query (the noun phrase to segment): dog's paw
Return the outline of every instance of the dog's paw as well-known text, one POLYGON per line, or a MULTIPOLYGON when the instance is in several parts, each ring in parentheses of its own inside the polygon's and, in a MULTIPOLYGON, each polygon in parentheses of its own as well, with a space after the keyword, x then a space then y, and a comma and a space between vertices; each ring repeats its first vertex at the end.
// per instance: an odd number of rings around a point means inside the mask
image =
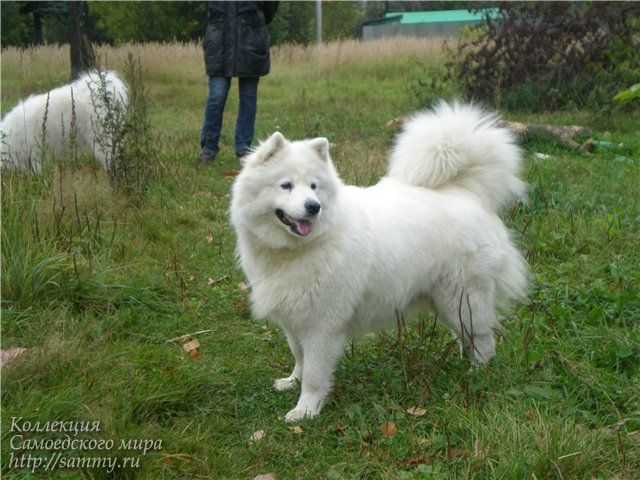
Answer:
POLYGON ((471 360, 475 367, 480 367, 488 363, 495 355, 495 339, 492 333, 487 335, 475 335, 473 341, 469 347, 471 360))
POLYGON ((284 391, 289 390, 295 387, 297 383, 297 379, 293 376, 288 376, 290 377, 280 378, 275 380, 273 384, 274 389, 278 391, 284 391))
POLYGON ((296 422, 302 420, 306 418, 312 418, 316 416, 319 412, 313 412, 307 409, 296 407, 288 412, 285 416, 285 422, 289 423, 296 422))

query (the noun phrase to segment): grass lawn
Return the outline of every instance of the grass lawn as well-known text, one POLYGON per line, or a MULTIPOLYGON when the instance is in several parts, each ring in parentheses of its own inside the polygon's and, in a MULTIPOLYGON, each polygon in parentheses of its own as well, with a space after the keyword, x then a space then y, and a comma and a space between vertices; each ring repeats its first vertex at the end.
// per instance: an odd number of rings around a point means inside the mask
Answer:
MULTIPOLYGON (((532 115, 507 111, 508 119, 590 126, 598 138, 621 146, 589 154, 573 152, 543 141, 527 143, 525 175, 530 187, 529 202, 504 213, 534 272, 529 304, 518 307, 506 320, 495 359, 485 368, 474 370, 458 353, 449 335, 428 316, 418 318, 402 336, 393 331, 354 341, 338 369, 335 390, 319 418, 291 427, 281 419, 297 400, 297 391, 278 393, 272 389, 272 379, 288 374, 293 364, 283 335, 273 326, 253 322, 234 255, 234 236, 228 221, 229 191, 236 162, 232 146, 237 100, 235 81, 228 102, 220 157, 211 169, 194 168, 206 88, 201 51, 192 45, 153 45, 101 49, 102 62, 119 71, 129 50, 142 59, 160 172, 140 198, 113 191, 105 174, 90 164, 51 167, 41 178, 2 174, 2 346, 30 349, 2 372, 2 477, 9 479, 55 478, 248 479, 270 472, 280 479, 456 479, 460 478, 543 479, 640 479, 640 134, 640 114, 572 112, 532 115), (58 439, 59 433, 27 432, 17 445, 11 417, 24 422, 70 421, 99 422, 100 430, 71 438, 114 440, 112 449, 58 449, 63 457, 138 457, 139 467, 114 470, 86 467, 45 471, 14 468, 10 462, 21 453, 49 457, 57 451, 30 449, 24 439, 58 439), (195 359, 169 339, 203 330, 195 359), (156 441, 143 455, 143 440, 156 441), (265 432, 260 440, 250 441, 257 431, 265 432)), ((277 129, 291 139, 319 135, 329 137, 336 166, 346 181, 370 185, 384 172, 386 154, 395 133, 386 122, 420 108, 433 92, 424 91, 417 81, 443 72, 439 55, 416 44, 361 47, 349 44, 321 52, 282 49, 274 53, 273 73, 260 82, 257 136, 262 139, 277 129)), ((26 51, 2 51, 2 112, 9 111, 21 97, 65 82, 68 74, 66 49, 48 47, 26 51)))

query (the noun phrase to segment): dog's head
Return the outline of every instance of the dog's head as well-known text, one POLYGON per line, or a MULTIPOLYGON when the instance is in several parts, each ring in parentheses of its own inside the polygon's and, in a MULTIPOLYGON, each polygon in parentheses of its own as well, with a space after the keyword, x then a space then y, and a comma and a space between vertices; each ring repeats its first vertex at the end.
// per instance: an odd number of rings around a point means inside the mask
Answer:
POLYGON ((294 247, 320 237, 330 229, 334 212, 336 196, 341 183, 335 171, 329 153, 329 141, 323 138, 291 142, 277 131, 247 157, 244 167, 234 183, 231 214, 234 227, 247 229, 262 243, 272 248, 294 247))

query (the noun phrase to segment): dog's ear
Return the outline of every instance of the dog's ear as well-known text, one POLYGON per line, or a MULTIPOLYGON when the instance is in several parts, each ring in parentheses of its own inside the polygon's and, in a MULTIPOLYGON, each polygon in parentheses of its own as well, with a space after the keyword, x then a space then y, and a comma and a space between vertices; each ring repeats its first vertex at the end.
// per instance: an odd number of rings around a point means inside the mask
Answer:
POLYGON ((259 146, 255 153, 257 162, 260 163, 268 161, 270 159, 279 151, 284 147, 287 141, 283 135, 278 130, 259 146))
POLYGON ((309 141, 309 146, 315 150, 325 162, 329 160, 329 151, 330 145, 328 139, 323 137, 319 137, 309 141))

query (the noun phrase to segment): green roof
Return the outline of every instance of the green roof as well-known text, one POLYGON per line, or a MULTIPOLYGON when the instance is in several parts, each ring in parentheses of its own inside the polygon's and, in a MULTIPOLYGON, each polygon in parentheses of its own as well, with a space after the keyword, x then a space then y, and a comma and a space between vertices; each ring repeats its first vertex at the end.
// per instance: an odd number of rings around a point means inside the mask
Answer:
POLYGON ((395 12, 386 13, 384 18, 395 19, 394 17, 400 17, 399 19, 401 24, 421 24, 436 23, 459 22, 477 22, 482 21, 487 13, 490 17, 494 17, 498 15, 498 9, 485 9, 474 13, 468 10, 454 10, 432 11, 395 12))

